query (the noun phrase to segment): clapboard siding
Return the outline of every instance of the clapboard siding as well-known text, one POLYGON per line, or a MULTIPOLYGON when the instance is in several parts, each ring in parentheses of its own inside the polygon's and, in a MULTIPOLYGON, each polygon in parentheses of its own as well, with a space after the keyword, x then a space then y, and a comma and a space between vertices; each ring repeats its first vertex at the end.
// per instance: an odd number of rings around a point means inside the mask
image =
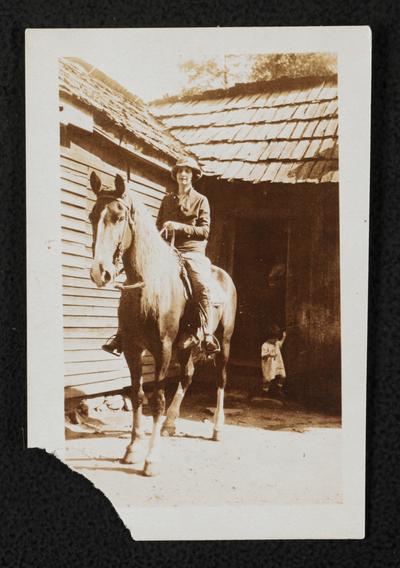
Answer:
POLYGON ((99 316, 114 317, 116 310, 116 306, 84 306, 81 304, 73 305, 65 304, 63 312, 65 316, 74 316, 78 315, 83 316, 99 316))
POLYGON ((80 256, 81 257, 92 258, 92 247, 82 243, 62 239, 62 248, 63 252, 68 254, 80 256))
POLYGON ((79 277, 85 274, 84 269, 82 268, 78 268, 66 266, 63 266, 62 272, 63 276, 74 277, 79 277))
POLYGON ((67 204, 82 208, 82 209, 86 210, 87 202, 87 197, 82 196, 82 195, 65 190, 61 190, 61 200, 62 204, 67 204))
MULTIPOLYGON (((97 348, 95 349, 70 349, 74 346, 71 343, 68 350, 65 355, 65 363, 78 362, 101 361, 110 361, 110 357, 108 353, 97 348)), ((152 356, 148 352, 148 354, 143 355, 143 364, 151 364, 153 360, 152 356)), ((123 359, 118 359, 114 358, 114 360, 119 361, 123 361, 123 359)), ((100 343, 96 346, 99 347, 100 343)))
MULTIPOLYGON (((113 189, 116 172, 126 177, 126 172, 103 162, 95 155, 73 144, 70 149, 61 147, 60 199, 61 205, 63 301, 64 335, 64 372, 66 396, 88 395, 120 389, 130 384, 130 376, 124 357, 117 358, 101 350, 102 343, 115 333, 118 325, 117 314, 120 292, 112 288, 99 290, 90 279, 90 269, 92 258, 92 229, 88 217, 96 199, 89 186, 89 175, 94 168, 100 175, 104 186, 113 189)), ((136 173, 130 175, 128 187, 146 205, 153 217, 157 215, 158 209, 165 192, 165 186, 136 173)), ((143 356, 143 380, 152 380, 154 371, 154 360, 150 353, 146 352, 143 356)))
POLYGON ((118 320, 116 312, 113 317, 81 316, 72 316, 64 315, 64 324, 66 328, 78 328, 76 329, 85 328, 112 328, 118 326, 118 320))
POLYGON ((85 275, 90 268, 91 264, 91 259, 85 256, 76 255, 70 254, 66 254, 62 253, 62 261, 64 266, 72 266, 85 269, 85 275))
MULTIPOLYGON (((128 368, 124 367, 123 369, 119 370, 102 371, 100 370, 93 373, 83 373, 69 376, 68 386, 82 386, 86 384, 102 381, 114 379, 126 378, 125 386, 130 386, 130 376, 128 368)), ((153 366, 147 371, 142 372, 143 379, 148 379, 153 376, 153 366)), ((113 390, 112 388, 109 390, 113 390)))
POLYGON ((64 276, 62 280, 65 287, 82 288, 82 295, 94 296, 105 297, 120 297, 116 293, 116 291, 108 288, 101 290, 101 294, 100 296, 99 291, 95 285, 89 278, 85 278, 64 276))
MULTIPOLYGON (((65 363, 65 373, 69 376, 74 376, 84 374, 91 375, 102 372, 113 371, 122 371, 126 374, 126 365, 124 359, 114 357, 107 360, 95 360, 84 362, 77 361, 65 363)), ((151 364, 143 365, 143 373, 149 373, 153 368, 151 364)))
MULTIPOLYGON (((97 288, 93 287, 89 288, 89 284, 86 288, 76 283, 77 280, 83 280, 78 278, 68 278, 67 276, 63 278, 64 282, 63 293, 66 296, 83 296, 88 298, 92 297, 97 298, 115 298, 114 291, 105 289, 101 291, 101 296, 99 296, 97 288)), ((83 282, 87 282, 84 279, 83 282)))
POLYGON ((91 235, 84 233, 79 233, 73 230, 66 228, 62 228, 62 241, 68 241, 76 243, 84 244, 86 246, 91 246, 92 240, 91 235))
POLYGON ((63 300, 64 308, 74 306, 74 307, 83 306, 100 306, 117 308, 119 303, 117 299, 104 297, 90 296, 84 296, 75 292, 74 289, 66 288, 64 289, 63 300))

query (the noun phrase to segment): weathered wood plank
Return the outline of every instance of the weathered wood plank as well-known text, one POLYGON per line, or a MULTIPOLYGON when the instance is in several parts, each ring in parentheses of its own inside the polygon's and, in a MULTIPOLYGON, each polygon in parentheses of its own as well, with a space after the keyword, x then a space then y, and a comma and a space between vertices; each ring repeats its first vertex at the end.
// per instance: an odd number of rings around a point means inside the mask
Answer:
POLYGON ((77 315, 80 316, 100 316, 117 317, 117 307, 95 306, 71 305, 64 305, 63 310, 64 315, 69 316, 77 315))
MULTIPOLYGON (((130 377, 123 377, 123 378, 105 381, 100 381, 96 383, 92 383, 83 385, 67 386, 65 387, 64 392, 65 398, 69 398, 89 396, 96 394, 106 393, 120 390, 129 386, 130 386, 130 377)), ((146 382, 153 380, 149 378, 146 382)))
POLYGON ((63 266, 70 266, 79 268, 83 268, 88 270, 88 277, 89 273, 92 263, 92 259, 85 256, 81 256, 74 254, 62 253, 62 262, 63 266))
MULTIPOLYGON (((101 347, 102 341, 99 340, 97 348, 93 349, 69 350, 65 351, 64 361, 69 363, 76 362, 105 361, 114 360, 115 358, 114 356, 102 350, 101 347)), ((143 364, 148 365, 153 365, 154 361, 153 357, 149 354, 142 356, 143 364)), ((124 356, 117 360, 125 361, 124 356)))
POLYGON ((96 383, 100 381, 116 379, 124 377, 130 377, 128 368, 124 368, 124 369, 90 373, 84 373, 73 375, 64 375, 64 384, 70 386, 86 384, 91 383, 96 383))
MULTIPOLYGON (((111 359, 98 361, 76 362, 69 362, 64 364, 64 377, 73 377, 77 375, 87 374, 88 375, 95 375, 98 373, 112 372, 114 371, 123 376, 130 375, 127 365, 124 358, 118 359, 114 357, 111 359)), ((142 375, 148 374, 154 371, 154 365, 143 365, 142 370, 142 375)))
POLYGON ((92 241, 91 230, 86 233, 78 232, 72 229, 62 228, 62 239, 66 241, 77 243, 81 243, 87 246, 91 247, 92 241))
POLYGON ((152 198, 147 195, 142 194, 138 194, 141 202, 149 209, 154 211, 157 212, 160 207, 161 201, 152 198))
POLYGON ((81 374, 93 374, 98 372, 117 371, 122 371, 125 375, 127 366, 124 358, 119 358, 113 357, 107 360, 79 362, 69 362, 64 364, 64 371, 66 376, 73 376, 81 374))
POLYGON ((100 317, 82 316, 63 316, 63 322, 64 326, 68 328, 112 328, 118 326, 118 319, 116 316, 112 317, 108 317, 104 316, 100 317))
POLYGON ((77 351, 77 352, 85 350, 101 350, 101 347, 104 343, 104 338, 84 338, 64 337, 64 350, 67 351, 77 351))
MULTIPOLYGON (((125 378, 129 378, 128 386, 130 383, 130 376, 128 368, 123 369, 111 371, 91 373, 92 374, 66 375, 64 378, 64 386, 75 386, 91 384, 97 384, 103 381, 109 381, 117 379, 125 378)), ((142 374, 144 380, 149 377, 153 377, 155 374, 151 371, 142 374)))
POLYGON ((62 168, 62 169, 67 168, 72 171, 87 175, 88 169, 88 165, 79 160, 74 159, 76 160, 70 158, 70 157, 65 155, 62 150, 60 158, 60 164, 62 168))
POLYGON ((64 216, 71 217, 75 219, 83 220, 84 221, 88 221, 88 213, 85 209, 69 204, 62 202, 61 205, 61 214, 64 216))
MULTIPOLYGON (((96 394, 107 393, 120 390, 130 386, 130 378, 128 377, 118 379, 114 379, 106 381, 100 381, 96 383, 91 383, 83 385, 70 386, 66 386, 64 392, 66 398, 70 398, 86 396, 90 396, 96 394)), ((144 377, 144 383, 148 383, 154 380, 153 374, 144 377)))
POLYGON ((61 202, 83 209, 88 212, 88 201, 87 197, 63 189, 59 192, 61 193, 61 202))
POLYGON ((118 308, 119 302, 119 298, 106 298, 99 295, 98 297, 88 297, 80 295, 68 295, 66 292, 63 296, 63 303, 64 307, 77 307, 81 306, 85 308, 88 307, 92 308, 97 306, 106 308, 110 309, 112 308, 116 311, 118 308))
POLYGON ((139 175, 136 173, 131 173, 129 183, 137 184, 146 187, 148 187, 157 191, 163 194, 165 194, 166 190, 166 188, 162 185, 154 181, 139 175))
POLYGON ((88 221, 78 220, 70 217, 62 216, 61 220, 61 224, 62 228, 69 229, 83 233, 90 234, 91 229, 91 225, 88 221))
POLYGON ((101 361, 109 361, 111 357, 115 357, 112 355, 107 353, 101 349, 100 344, 103 342, 99 341, 99 347, 95 349, 70 350, 66 350, 66 348, 64 345, 64 363, 80 362, 101 361))
POLYGON ((79 172, 66 166, 61 166, 60 180, 61 179, 72 182, 87 187, 88 183, 88 171, 83 172, 79 172))
MULTIPOLYGON (((78 278, 71 277, 67 277, 63 278, 63 286, 70 286, 82 288, 89 288, 97 291, 97 296, 100 291, 96 286, 90 279, 89 273, 86 278, 76 277, 78 278)), ((107 291, 114 292, 113 290, 109 289, 102 289, 100 293, 106 293, 107 291)))
POLYGON ((95 199, 95 197, 89 188, 89 182, 87 176, 85 183, 73 181, 64 177, 60 177, 60 187, 61 191, 67 191, 75 195, 75 194, 81 197, 86 198, 91 198, 95 199))
POLYGON ((117 330, 117 326, 113 327, 94 327, 90 328, 84 327, 79 328, 77 327, 64 327, 64 339, 70 338, 79 339, 77 338, 94 339, 99 338, 106 339, 115 334, 117 330))
POLYGON ((92 248, 82 243, 70 241, 62 240, 62 252, 65 253, 87 258, 92 259, 92 248))
POLYGON ((151 203, 155 206, 161 202, 165 195, 165 192, 161 192, 152 188, 139 184, 129 182, 128 187, 133 196, 138 196, 143 202, 147 197, 151 203))
POLYGON ((106 297, 119 298, 121 293, 117 290, 114 290, 110 288, 106 288, 99 290, 89 278, 80 278, 76 277, 64 276, 63 279, 63 284, 66 288, 64 290, 64 294, 85 296, 90 297, 106 297))
POLYGON ((72 267, 63 265, 62 268, 62 275, 66 277, 76 277, 89 278, 89 272, 87 268, 72 267))

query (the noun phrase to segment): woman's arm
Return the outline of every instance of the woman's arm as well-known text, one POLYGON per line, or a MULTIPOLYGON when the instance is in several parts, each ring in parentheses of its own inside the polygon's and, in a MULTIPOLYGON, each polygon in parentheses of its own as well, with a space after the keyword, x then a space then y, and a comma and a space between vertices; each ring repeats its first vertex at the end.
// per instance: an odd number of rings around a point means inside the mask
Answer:
POLYGON ((197 240, 201 240, 208 239, 210 230, 210 209, 208 200, 204 195, 200 204, 199 211, 196 221, 196 225, 191 225, 174 221, 166 221, 163 226, 169 230, 175 230, 178 234, 183 233, 187 236, 197 240))

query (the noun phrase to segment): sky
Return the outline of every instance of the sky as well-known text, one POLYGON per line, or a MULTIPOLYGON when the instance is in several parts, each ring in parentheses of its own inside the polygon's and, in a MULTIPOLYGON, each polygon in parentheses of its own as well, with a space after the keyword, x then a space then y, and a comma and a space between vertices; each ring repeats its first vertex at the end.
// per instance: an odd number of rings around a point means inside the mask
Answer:
MULTIPOLYGON (((194 35, 193 31, 189 29, 167 31, 167 30, 149 29, 145 30, 119 30, 114 34, 109 30, 102 33, 100 43, 94 30, 90 30, 87 42, 79 42, 77 37, 76 43, 70 42, 68 51, 62 55, 79 57, 96 67, 146 102, 159 98, 167 94, 178 94, 186 84, 186 76, 180 69, 180 64, 190 59, 198 61, 213 58, 223 63, 225 54, 235 52, 234 48, 225 45, 226 34, 221 34, 214 28, 209 41, 205 42, 202 34, 194 35)), ((241 53, 240 48, 236 53, 241 53)))
MULTIPOLYGON (((171 95, 178 94, 183 88, 188 86, 187 75, 180 68, 181 64, 189 59, 199 62, 209 59, 215 59, 223 68, 224 64, 228 70, 229 87, 235 82, 247 80, 249 68, 246 57, 238 55, 232 56, 228 54, 224 56, 214 53, 210 53, 203 55, 196 54, 192 57, 181 53, 168 53, 168 56, 158 57, 147 61, 147 65, 142 65, 142 62, 133 57, 123 64, 116 65, 115 61, 110 61, 94 54, 89 62, 146 102, 159 98, 167 94, 171 95)), ((224 86, 224 79, 221 73, 221 79, 215 83, 214 89, 224 86)))
MULTIPOLYGON (((79 57, 90 63, 146 102, 168 95, 178 94, 187 84, 185 73, 180 70, 180 65, 187 60, 203 61, 207 59, 216 59, 223 67, 225 55, 229 65, 236 68, 238 80, 245 81, 248 64, 247 56, 261 53, 306 52, 314 51, 306 42, 304 47, 300 46, 293 29, 282 44, 283 35, 281 29, 251 28, 238 30, 234 28, 192 29, 188 28, 174 29, 152 29, 86 30, 83 42, 79 30, 71 30, 68 36, 68 48, 62 51, 64 57, 72 56, 79 57), (76 36, 72 42, 70 36, 76 32, 76 36)), ((222 81, 214 87, 221 88, 222 81)))
POLYGON ((107 57, 103 54, 93 54, 90 58, 82 56, 82 58, 99 69, 146 102, 159 98, 166 94, 175 94, 181 90, 185 84, 185 74, 179 70, 179 64, 187 58, 181 54, 173 54, 173 56, 169 53, 167 58, 160 54, 158 58, 144 57, 144 58, 137 54, 132 54, 124 60, 117 61, 113 58, 107 57))

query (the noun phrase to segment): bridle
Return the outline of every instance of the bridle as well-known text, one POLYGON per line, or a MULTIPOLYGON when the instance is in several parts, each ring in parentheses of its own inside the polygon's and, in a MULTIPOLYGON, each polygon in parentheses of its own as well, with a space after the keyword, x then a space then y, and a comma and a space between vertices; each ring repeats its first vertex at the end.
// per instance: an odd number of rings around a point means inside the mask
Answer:
MULTIPOLYGON (((119 203, 123 206, 124 214, 124 227, 117 245, 113 259, 113 263, 116 269, 118 275, 121 271, 120 267, 123 263, 122 258, 127 249, 128 248, 123 246, 126 238, 127 229, 132 231, 134 222, 132 214, 131 204, 122 199, 123 198, 110 195, 98 195, 97 202, 103 202, 107 203, 115 201, 119 203)), ((144 288, 144 281, 139 281, 133 284, 128 284, 114 283, 114 287, 118 289, 129 289, 144 288)))
MULTIPOLYGON (((115 201, 121 204, 124 210, 124 227, 119 240, 117 246, 113 259, 113 263, 116 269, 118 275, 122 270, 118 268, 123 264, 122 258, 127 249, 124 245, 127 230, 133 230, 134 220, 132 216, 132 210, 131 203, 128 203, 123 199, 114 195, 100 195, 97 196, 97 204, 102 201, 107 203, 115 201)), ((125 284, 114 282, 114 287, 121 290, 125 290, 142 288, 146 285, 143 281, 139 281, 133 284, 125 284)), ((175 230, 172 230, 172 237, 170 243, 171 249, 174 249, 175 243, 175 230)), ((163 228, 159 233, 162 238, 164 233, 167 233, 167 229, 163 228)))

